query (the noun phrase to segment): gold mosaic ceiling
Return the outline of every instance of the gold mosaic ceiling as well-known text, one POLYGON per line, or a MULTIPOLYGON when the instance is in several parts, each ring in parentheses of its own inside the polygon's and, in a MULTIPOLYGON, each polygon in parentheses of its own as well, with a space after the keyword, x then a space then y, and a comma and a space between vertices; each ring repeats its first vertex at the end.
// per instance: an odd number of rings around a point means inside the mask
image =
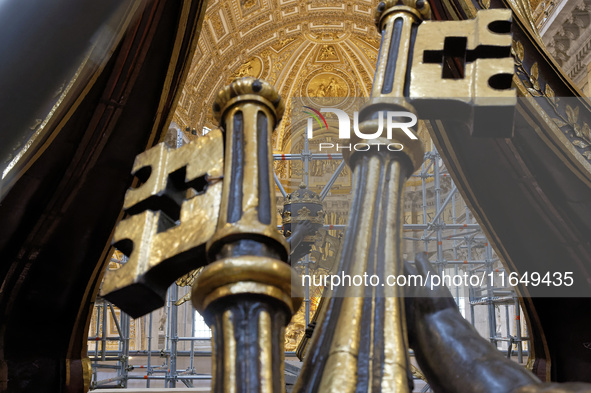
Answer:
POLYGON ((288 0, 211 0, 207 10, 198 46, 174 119, 183 129, 187 127, 194 128, 199 132, 204 127, 215 128, 211 115, 211 105, 218 90, 234 78, 248 75, 262 78, 272 83, 288 101, 286 115, 274 140, 276 150, 282 150, 283 137, 289 128, 289 96, 369 96, 380 40, 372 16, 379 0, 354 0, 334 2, 318 0, 312 1, 288 0))

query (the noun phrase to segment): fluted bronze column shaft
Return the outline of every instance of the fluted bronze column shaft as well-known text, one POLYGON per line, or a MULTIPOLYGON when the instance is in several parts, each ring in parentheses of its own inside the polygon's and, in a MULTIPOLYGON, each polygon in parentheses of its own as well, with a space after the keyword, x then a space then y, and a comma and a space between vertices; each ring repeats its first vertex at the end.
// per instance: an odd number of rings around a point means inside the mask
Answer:
MULTIPOLYGON (((375 286, 366 281, 363 285, 340 286, 332 295, 324 308, 325 312, 317 326, 300 376, 294 389, 296 393, 331 392, 410 392, 407 377, 407 342, 404 319, 403 294, 400 287, 387 284, 386 279, 402 274, 402 188, 405 180, 413 171, 412 163, 407 154, 376 150, 375 146, 371 151, 354 153, 349 162, 353 169, 354 198, 337 275, 343 273, 352 277, 379 276, 379 283, 375 286)), ((415 154, 422 155, 422 147, 418 141, 408 146, 415 154)))
POLYGON ((241 78, 219 92, 213 110, 225 133, 225 161, 222 200, 216 233, 208 243, 208 257, 215 262, 207 266, 199 276, 193 288, 192 299, 195 308, 202 313, 213 331, 213 370, 212 391, 222 393, 279 393, 284 391, 283 362, 284 329, 301 302, 301 298, 291 298, 291 269, 287 263, 287 243, 277 230, 277 219, 272 167, 271 134, 283 113, 283 104, 277 93, 268 83, 252 78, 241 78))
MULTIPOLYGON (((388 280, 403 274, 402 251, 402 189, 404 182, 423 161, 423 146, 414 134, 397 129, 390 134, 384 133, 376 139, 360 139, 354 136, 352 142, 370 145, 369 150, 351 152, 345 156, 354 174, 354 197, 337 274, 341 275, 370 277, 377 276, 378 281, 337 288, 330 296, 317 325, 298 381, 294 389, 294 393, 347 393, 410 392, 408 348, 402 288, 388 280), (387 151, 385 146, 393 143, 404 147, 399 152, 387 151)), ((428 4, 423 0, 388 0, 379 4, 376 23, 383 35, 371 99, 360 111, 360 135, 373 135, 379 127, 381 117, 386 112, 398 112, 392 117, 404 117, 404 110, 414 117, 414 109, 407 102, 414 41, 418 24, 430 13, 428 4)))
POLYGON ((407 104, 406 100, 409 96, 411 77, 411 69, 413 61, 413 53, 418 27, 423 20, 430 18, 430 8, 427 0, 386 0, 379 3, 376 13, 376 25, 382 36, 378 60, 370 100, 360 112, 360 119, 365 120, 373 118, 378 115, 379 111, 392 110, 394 105, 407 110, 414 112, 411 106, 407 104))
POLYGON ((276 205, 272 172, 272 153, 271 138, 273 130, 283 114, 283 102, 270 85, 254 78, 245 78, 234 82, 220 93, 214 105, 214 112, 219 117, 221 126, 225 132, 225 153, 224 183, 217 231, 208 243, 208 253, 212 259, 230 256, 245 255, 266 255, 286 260, 288 247, 284 238, 277 230, 276 205), (257 253, 248 247, 262 248, 257 253))
POLYGON ((402 205, 401 192, 404 181, 412 169, 404 157, 386 152, 373 152, 356 158, 354 166, 354 199, 340 264, 340 270, 351 276, 378 276, 381 282, 377 286, 367 285, 341 287, 333 294, 325 308, 326 313, 317 325, 302 372, 294 391, 299 393, 326 392, 408 392, 405 325, 395 323, 404 313, 400 288, 381 284, 387 276, 400 274, 402 221, 401 214, 402 205))
POLYGON ((392 10, 383 16, 378 27, 381 31, 382 35, 382 39, 380 50, 386 52, 384 57, 386 61, 380 61, 377 66, 371 94, 373 98, 379 96, 386 97, 404 97, 404 91, 407 86, 405 82, 407 78, 407 71, 412 64, 412 42, 416 35, 416 31, 421 19, 420 14, 415 10, 409 7, 403 6, 398 6, 398 10, 392 10))

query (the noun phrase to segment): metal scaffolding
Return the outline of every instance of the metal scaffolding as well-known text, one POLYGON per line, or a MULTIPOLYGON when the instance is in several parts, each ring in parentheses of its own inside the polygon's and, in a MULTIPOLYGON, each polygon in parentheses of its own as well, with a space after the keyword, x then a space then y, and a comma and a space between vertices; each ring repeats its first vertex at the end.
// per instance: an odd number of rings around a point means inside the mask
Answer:
MULTIPOLYGON (((523 363, 523 356, 529 353, 528 334, 522 334, 521 311, 515 291, 510 287, 495 286, 500 280, 492 280, 493 275, 505 273, 489 242, 472 216, 468 207, 459 194, 437 151, 433 149, 426 153, 421 170, 412 176, 406 190, 420 196, 420 202, 414 202, 403 226, 405 255, 410 259, 416 252, 427 251, 438 272, 457 275, 465 273, 487 276, 485 285, 452 288, 452 294, 467 319, 500 350, 506 352, 508 357, 515 356, 518 362, 523 363), (486 305, 486 312, 478 314, 486 316, 487 332, 483 332, 476 314, 486 305), (497 316, 504 307, 505 326, 501 326, 497 316)), ((180 383, 192 388, 197 380, 211 380, 211 369, 197 365, 199 358, 211 357, 211 350, 203 350, 203 338, 196 337, 196 315, 189 302, 177 307, 173 304, 191 288, 179 287, 176 283, 168 290, 165 307, 166 331, 162 348, 154 348, 154 322, 160 317, 154 312, 140 319, 145 333, 145 348, 130 350, 130 330, 132 323, 130 317, 100 297, 95 303, 93 327, 89 336, 89 354, 93 369, 91 389, 125 387, 133 380, 145 380, 145 388, 156 382, 170 388, 180 383), (191 333, 179 337, 179 326, 189 327, 191 333), (117 343, 116 348, 109 349, 109 343, 117 343), (184 318, 179 319, 180 310, 184 318), (111 333, 113 325, 116 335, 111 333), (141 363, 134 362, 139 358, 141 363)), ((298 154, 274 154, 276 161, 300 161, 303 166, 302 182, 310 186, 310 162, 317 160, 341 160, 339 165, 319 193, 321 200, 330 199, 331 190, 345 166, 342 154, 311 153, 309 140, 305 134, 304 149, 298 154)), ((312 318, 311 309, 310 286, 306 284, 304 301, 306 327, 312 318)), ((307 275, 315 267, 308 254, 299 263, 307 275)), ((293 380, 298 372, 297 364, 287 363, 288 380, 293 380)), ((275 183, 282 196, 287 196, 286 186, 274 172, 275 183)), ((330 231, 344 231, 347 225, 326 224, 324 228, 330 231)), ((111 260, 118 265, 125 263, 125 258, 111 260)), ((286 356, 293 358, 294 352, 287 352, 286 356)), ((179 146, 183 139, 178 139, 179 146)))
MULTIPOLYGON (((211 357, 211 351, 196 351, 193 342, 204 338, 191 336, 187 337, 179 336, 178 331, 178 306, 173 305, 177 299, 179 287, 175 283, 168 291, 166 306, 166 317, 167 321, 165 345, 160 351, 152 348, 154 312, 142 318, 147 322, 146 349, 130 351, 130 317, 126 314, 117 310, 108 302, 100 298, 95 305, 96 317, 96 327, 95 332, 100 332, 99 336, 89 337, 89 343, 95 343, 94 348, 89 348, 89 354, 92 364, 93 371, 91 389, 127 387, 129 380, 145 380, 145 386, 150 387, 151 381, 160 380, 164 382, 164 387, 176 387, 178 381, 189 387, 193 387, 192 380, 207 380, 212 379, 210 373, 198 373, 195 366, 195 358, 200 357, 211 357), (118 336, 106 336, 109 324, 116 324, 118 336), (118 342, 118 348, 109 350, 106 344, 111 341, 118 342), (190 347, 188 350, 178 350, 179 343, 188 342, 190 347), (185 360, 186 368, 181 369, 178 363, 181 358, 185 360), (140 358, 146 362, 140 363, 131 362, 135 358, 140 358), (111 318, 107 317, 106 309, 111 310, 111 318), (103 378, 101 374, 108 374, 103 378)), ((187 326, 191 326, 191 331, 195 331, 195 315, 191 309, 190 316, 183 323, 187 326)), ((190 303, 184 306, 190 308, 190 303)))

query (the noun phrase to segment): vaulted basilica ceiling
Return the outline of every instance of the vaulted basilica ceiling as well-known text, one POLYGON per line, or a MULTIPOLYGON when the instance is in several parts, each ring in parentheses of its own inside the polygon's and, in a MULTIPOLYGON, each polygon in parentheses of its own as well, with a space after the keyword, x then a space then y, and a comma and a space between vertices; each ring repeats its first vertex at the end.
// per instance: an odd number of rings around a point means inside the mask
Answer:
POLYGON ((216 126, 212 118, 211 107, 217 91, 236 77, 251 76, 262 78, 272 83, 286 100, 287 111, 274 140, 276 150, 282 150, 283 138, 290 125, 290 97, 303 96, 318 97, 343 96, 354 97, 367 97, 371 87, 380 40, 374 21, 374 11, 379 0, 320 1, 282 0, 212 0, 208 7, 194 60, 178 106, 174 120, 183 129, 195 129, 199 136, 203 127, 212 128, 216 126))

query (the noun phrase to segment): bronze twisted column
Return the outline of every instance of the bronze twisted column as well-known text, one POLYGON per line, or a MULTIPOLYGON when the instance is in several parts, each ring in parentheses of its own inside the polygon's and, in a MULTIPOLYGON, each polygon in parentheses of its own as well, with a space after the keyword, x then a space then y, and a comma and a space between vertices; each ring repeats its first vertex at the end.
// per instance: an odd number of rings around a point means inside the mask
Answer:
POLYGON ((301 303, 301 297, 291 298, 291 269, 286 262, 288 254, 286 241, 277 230, 277 218, 272 168, 271 134, 283 114, 284 105, 280 97, 269 83, 253 78, 241 78, 220 91, 214 104, 214 114, 225 132, 225 164, 221 206, 216 232, 208 243, 208 259, 215 261, 207 266, 199 276, 193 288, 192 301, 196 309, 201 312, 212 329, 213 339, 213 369, 212 392, 229 393, 279 393, 285 390, 283 366, 284 360, 284 329, 301 303))
MULTIPOLYGON (((340 260, 338 273, 353 276, 379 276, 379 283, 375 285, 365 283, 360 286, 341 286, 332 293, 318 323, 298 381, 293 391, 299 393, 410 392, 412 383, 408 377, 408 344, 402 287, 386 285, 385 278, 402 274, 402 189, 405 181, 423 162, 423 145, 416 137, 396 129, 389 140, 384 133, 376 139, 353 138, 352 145, 362 143, 371 146, 368 151, 352 151, 345 157, 353 171, 354 197, 340 260), (404 149, 391 152, 386 146, 400 143, 404 149)), ((415 112, 405 100, 409 90, 413 46, 418 24, 431 13, 426 0, 385 1, 379 4, 376 21, 383 36, 371 99, 360 111, 360 130, 362 135, 371 135, 378 129, 380 116, 389 111, 415 112)))

